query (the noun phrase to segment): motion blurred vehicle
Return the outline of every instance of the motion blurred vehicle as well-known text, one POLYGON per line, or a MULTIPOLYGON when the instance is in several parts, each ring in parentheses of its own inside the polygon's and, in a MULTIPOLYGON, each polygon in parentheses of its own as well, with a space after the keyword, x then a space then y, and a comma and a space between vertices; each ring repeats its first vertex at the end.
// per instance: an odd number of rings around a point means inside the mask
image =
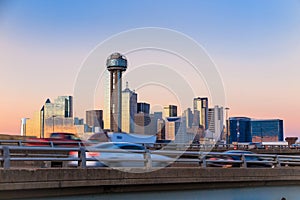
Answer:
POLYGON ((274 165, 271 161, 274 159, 260 156, 252 156, 253 152, 249 151, 237 150, 228 150, 230 151, 226 151, 221 154, 207 158, 208 162, 207 166, 216 167, 240 167, 241 163, 238 162, 241 161, 241 156, 244 155, 247 162, 247 167, 274 167, 274 165), (209 161, 213 161, 213 162, 211 162, 209 161), (214 161, 218 161, 216 162, 214 162, 214 161))
POLYGON ((53 146, 60 147, 77 147, 80 145, 78 144, 84 142, 74 134, 72 133, 56 132, 51 134, 49 138, 30 138, 26 140, 26 146, 50 146, 51 142, 53 142, 53 146))
MULTIPOLYGON (((91 146, 87 149, 86 156, 87 159, 95 159, 92 161, 86 161, 86 166, 89 167, 145 167, 144 158, 144 153, 139 151, 145 151, 145 147, 142 145, 133 143, 123 142, 107 142, 91 146), (117 152, 109 152, 101 151, 101 149, 108 150, 120 150, 117 152)), ((152 167, 164 167, 170 165, 174 160, 171 158, 166 156, 154 154, 150 154, 152 162, 152 167)), ((73 158, 78 158, 78 152, 72 150, 68 155, 73 158)), ((78 166, 78 161, 70 161, 68 165, 73 167, 78 166)))
POLYGON ((300 148, 300 144, 298 143, 294 144, 293 143, 290 147, 290 148, 295 149, 299 149, 300 148))
POLYGON ((215 155, 212 157, 207 158, 208 162, 207 166, 210 167, 216 167, 229 168, 233 166, 233 164, 234 160, 229 156, 221 155, 215 155), (217 161, 215 162, 209 162, 211 161, 217 161))

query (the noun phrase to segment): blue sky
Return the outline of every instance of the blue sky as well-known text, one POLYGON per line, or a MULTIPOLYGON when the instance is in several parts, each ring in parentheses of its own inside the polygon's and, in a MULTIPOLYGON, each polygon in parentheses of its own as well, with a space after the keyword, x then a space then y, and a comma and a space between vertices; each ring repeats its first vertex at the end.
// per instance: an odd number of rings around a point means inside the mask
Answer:
POLYGON ((204 1, 192 0, 183 1, 173 0, 156 1, 144 0, 111 1, 35 0, 1 0, 0 5, 0 65, 1 73, 0 77, 5 86, 0 87, 5 96, 1 101, 2 109, 13 108, 20 111, 9 114, 1 114, 0 121, 11 120, 6 126, 0 125, 0 132, 16 132, 19 128, 19 119, 32 113, 48 97, 54 97, 67 93, 72 93, 72 88, 80 63, 97 44, 112 35, 128 29, 153 26, 173 29, 188 35, 194 39, 204 47, 217 65, 223 78, 227 94, 228 106, 230 106, 232 115, 246 115, 260 118, 269 117, 284 118, 286 131, 293 136, 300 128, 296 119, 300 117, 300 107, 298 103, 300 96, 298 87, 300 83, 298 79, 299 74, 300 32, 300 2, 295 0, 208 0, 204 1), (24 105, 16 108, 20 94, 24 99, 24 105))
POLYGON ((4 0, 2 3, 1 26, 11 34, 22 35, 21 39, 44 39, 50 42, 55 41, 61 41, 73 43, 75 39, 82 38, 84 34, 87 38, 84 42, 92 41, 94 40, 98 41, 100 37, 107 37, 114 33, 133 28, 148 26, 156 26, 169 28, 184 32, 199 41, 216 43, 217 47, 221 43, 228 48, 228 44, 232 48, 247 45, 249 50, 256 49, 258 43, 270 44, 287 36, 296 36, 299 29, 299 9, 300 5, 299 1, 283 0, 250 0, 242 1, 238 0, 184 1, 169 0, 161 1, 130 1, 95 1, 47 0, 43 1, 33 0, 21 1, 23 0, 4 0))

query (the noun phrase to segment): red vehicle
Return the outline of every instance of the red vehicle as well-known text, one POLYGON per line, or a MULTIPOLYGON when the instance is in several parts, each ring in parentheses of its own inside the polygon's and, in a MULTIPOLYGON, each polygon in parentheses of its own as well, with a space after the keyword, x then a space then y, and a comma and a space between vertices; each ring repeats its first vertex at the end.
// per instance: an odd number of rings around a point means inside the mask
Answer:
POLYGON ((55 132, 57 133, 52 133, 50 136, 50 138, 31 138, 26 140, 26 146, 47 146, 66 147, 78 147, 83 141, 74 134, 72 133, 67 133, 55 132))

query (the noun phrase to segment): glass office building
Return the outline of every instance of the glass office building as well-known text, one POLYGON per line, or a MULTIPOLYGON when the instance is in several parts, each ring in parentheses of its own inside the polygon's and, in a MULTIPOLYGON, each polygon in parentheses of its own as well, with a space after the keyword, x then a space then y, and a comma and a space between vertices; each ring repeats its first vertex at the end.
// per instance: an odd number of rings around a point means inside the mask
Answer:
POLYGON ((229 143, 236 142, 250 142, 250 123, 251 119, 246 117, 233 117, 229 118, 229 143))
POLYGON ((48 98, 40 110, 35 112, 33 118, 26 120, 27 121, 25 129, 26 131, 25 136, 34 136, 38 137, 45 138, 49 137, 51 133, 56 132, 68 132, 75 133, 76 131, 74 126, 73 113, 73 96, 58 96, 52 103, 48 98))
POLYGON ((137 113, 141 113, 140 112, 148 114, 150 113, 150 104, 144 102, 140 102, 138 103, 137 104, 137 113))
POLYGON ((261 120, 253 119, 245 117, 233 117, 229 118, 229 143, 236 142, 272 142, 283 141, 283 120, 277 119, 263 119, 261 120))
POLYGON ((252 120, 251 123, 250 130, 252 134, 251 135, 252 142, 271 142, 282 141, 284 140, 283 135, 283 120, 277 119, 271 119, 269 120, 252 120))

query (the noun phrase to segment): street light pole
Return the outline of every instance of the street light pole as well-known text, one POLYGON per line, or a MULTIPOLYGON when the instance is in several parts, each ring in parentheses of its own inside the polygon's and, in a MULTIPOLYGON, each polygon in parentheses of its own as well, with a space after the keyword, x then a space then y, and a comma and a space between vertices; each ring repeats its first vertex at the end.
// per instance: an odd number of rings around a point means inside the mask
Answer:
POLYGON ((228 127, 229 129, 228 113, 230 108, 228 107, 225 108, 226 114, 226 144, 230 143, 229 142, 229 132, 228 127))
POLYGON ((261 126, 261 145, 263 141, 263 128, 261 126))
POLYGON ((52 115, 53 128, 53 134, 54 132, 54 128, 55 126, 54 119, 56 116, 57 115, 52 115))

